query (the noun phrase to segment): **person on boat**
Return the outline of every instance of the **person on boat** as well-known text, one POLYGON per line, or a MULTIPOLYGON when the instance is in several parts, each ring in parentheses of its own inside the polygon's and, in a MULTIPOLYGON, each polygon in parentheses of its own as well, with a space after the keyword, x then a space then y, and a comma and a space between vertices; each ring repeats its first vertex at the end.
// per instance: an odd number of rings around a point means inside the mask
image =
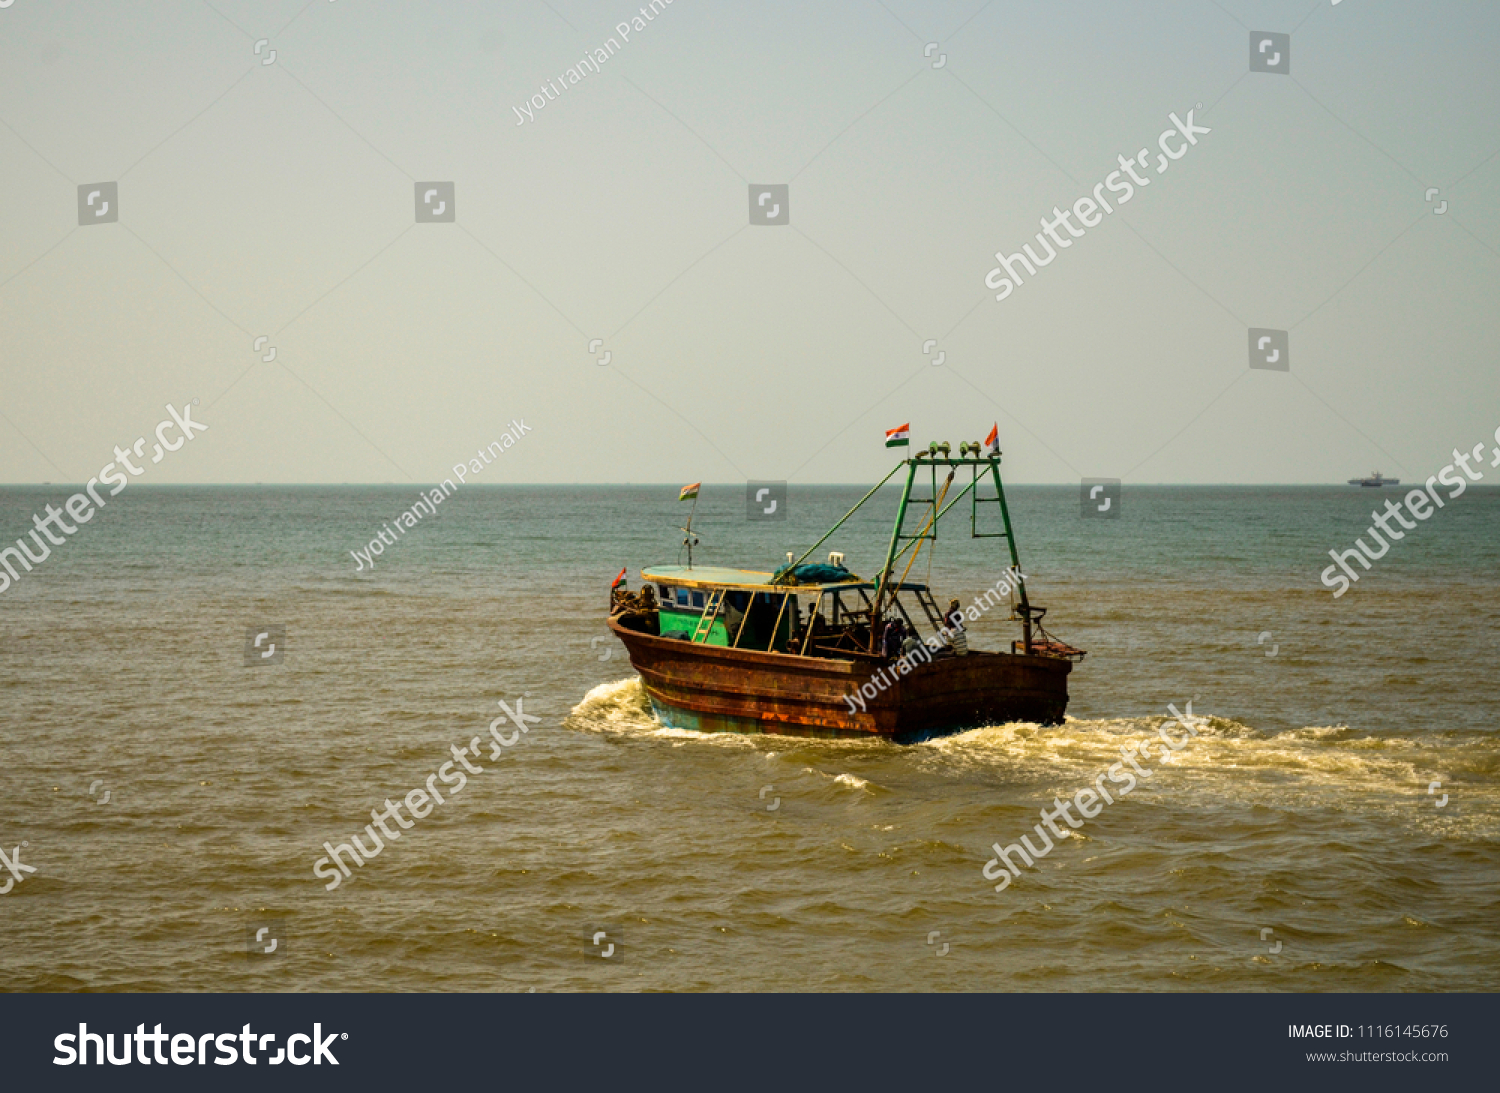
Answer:
POLYGON ((726 596, 723 605, 722 614, 729 642, 732 646, 740 633, 746 611, 736 606, 735 600, 740 594, 734 593, 726 596))
POLYGON ((950 600, 949 609, 945 616, 945 622, 950 631, 949 643, 957 656, 964 656, 968 654, 967 642, 964 626, 964 613, 959 600, 955 598, 950 600))
POLYGON ((639 594, 631 594, 623 583, 611 590, 611 615, 625 618, 633 616, 648 617, 654 615, 657 609, 654 591, 650 585, 645 586, 639 594))
POLYGON ((813 610, 809 612, 805 625, 794 639, 794 649, 800 653, 804 651, 810 655, 817 655, 814 644, 827 630, 820 612, 813 610))
POLYGON ((899 654, 906 635, 906 629, 904 620, 897 618, 887 623, 884 629, 882 640, 882 651, 885 658, 893 661, 899 654))

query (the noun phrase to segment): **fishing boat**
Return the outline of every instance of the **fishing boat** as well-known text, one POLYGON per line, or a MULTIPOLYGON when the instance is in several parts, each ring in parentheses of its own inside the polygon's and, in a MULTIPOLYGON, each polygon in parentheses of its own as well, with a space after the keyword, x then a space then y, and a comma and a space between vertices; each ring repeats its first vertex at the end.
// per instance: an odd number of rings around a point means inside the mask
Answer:
POLYGON ((947 443, 934 443, 901 462, 811 547, 773 572, 692 565, 692 549, 699 542, 689 520, 684 530, 688 564, 642 568, 640 593, 612 588, 609 628, 625 647, 657 717, 666 726, 685 729, 914 740, 1012 720, 1060 724, 1066 711, 1068 674, 1085 653, 1053 638, 1040 624, 1046 610, 1030 603, 1005 498, 997 446, 984 456, 978 442, 962 444, 956 458, 947 443), (967 496, 971 537, 1005 539, 1011 568, 972 606, 969 621, 991 607, 1007 606, 1021 636, 1004 652, 969 647, 963 613, 941 612, 928 584, 907 579, 923 546, 935 544, 940 520, 967 496), (883 566, 874 578, 865 580, 844 567, 844 552, 831 551, 827 564, 807 560, 903 468, 904 484, 883 566), (981 512, 998 511, 1000 530, 982 531, 981 512), (921 476, 932 491, 920 499, 911 493, 921 476), (966 468, 969 481, 954 489, 955 477, 966 468), (981 487, 993 484, 994 496, 981 496, 981 487))

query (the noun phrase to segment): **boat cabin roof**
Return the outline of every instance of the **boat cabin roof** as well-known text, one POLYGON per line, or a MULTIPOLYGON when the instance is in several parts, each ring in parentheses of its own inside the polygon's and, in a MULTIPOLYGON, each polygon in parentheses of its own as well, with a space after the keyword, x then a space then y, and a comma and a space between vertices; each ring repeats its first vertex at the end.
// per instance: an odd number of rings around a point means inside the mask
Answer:
MULTIPOLYGON (((756 592, 778 592, 817 593, 832 591, 874 590, 874 583, 855 578, 847 581, 823 583, 773 584, 774 573, 721 567, 659 566, 640 570, 641 578, 644 582, 703 589, 723 588, 756 592)), ((927 586, 916 583, 902 583, 897 589, 903 591, 925 591, 927 586)))

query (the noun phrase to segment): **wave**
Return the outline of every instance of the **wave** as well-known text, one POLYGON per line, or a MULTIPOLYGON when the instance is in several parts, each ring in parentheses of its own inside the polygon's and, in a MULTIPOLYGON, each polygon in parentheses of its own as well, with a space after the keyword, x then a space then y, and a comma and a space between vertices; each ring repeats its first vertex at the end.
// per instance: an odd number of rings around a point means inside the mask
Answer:
POLYGON ((571 711, 565 721, 570 727, 592 731, 639 732, 654 732, 663 728, 654 715, 639 675, 627 679, 603 683, 593 687, 571 711))
MULTIPOLYGON (((1056 727, 1024 722, 990 725, 904 747, 870 739, 787 738, 726 733, 703 733, 665 727, 653 715, 639 676, 595 686, 573 710, 566 722, 579 730, 670 738, 680 746, 693 742, 776 747, 805 761, 824 762, 853 748, 878 749, 935 777, 998 776, 1005 780, 1089 780, 1123 760, 1124 748, 1150 769, 1211 784, 1216 792, 1265 800, 1335 792, 1366 798, 1389 797, 1393 806, 1432 808, 1440 790, 1485 812, 1500 811, 1500 736, 1485 732, 1431 729, 1372 735, 1343 725, 1309 726, 1267 733, 1239 720, 1199 711, 1191 737, 1171 716, 1083 719, 1070 717, 1056 727), (1163 732, 1182 745, 1175 752, 1163 742, 1163 732)), ((853 790, 867 790, 867 779, 844 772, 831 780, 853 790)))

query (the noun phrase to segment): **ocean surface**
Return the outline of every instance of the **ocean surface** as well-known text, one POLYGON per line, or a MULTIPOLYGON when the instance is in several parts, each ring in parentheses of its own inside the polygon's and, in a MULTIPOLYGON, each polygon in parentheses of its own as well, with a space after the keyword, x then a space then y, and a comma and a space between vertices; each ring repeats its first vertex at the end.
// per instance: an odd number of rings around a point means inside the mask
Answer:
MULTIPOLYGON (((504 487, 468 484, 359 573, 352 555, 417 497, 417 487, 130 487, 0 598, 0 848, 34 870, 0 897, 0 990, 202 991, 1495 991, 1500 984, 1500 488, 1473 487, 1399 542, 1338 600, 1318 576, 1368 525, 1378 492, 1345 487, 1126 487, 1121 520, 1081 519, 1077 486, 1009 489, 1023 572, 1053 634, 1089 652, 1072 673, 1066 725, 1000 724, 914 745, 688 733, 657 726, 623 652, 604 627, 611 578, 679 559, 677 486, 504 487), (997 893, 983 874, 994 844, 1037 838, 1038 811, 1085 788, 1189 701, 1205 726, 1169 759, 1140 760, 1150 773, 997 893), (390 801, 403 801, 502 713, 504 700, 530 729, 445 794, 331 892, 313 867, 390 801), (247 667, 247 644, 275 627, 279 653, 247 667)), ((698 562, 769 569, 808 546, 865 491, 851 487, 793 487, 785 522, 746 522, 743 485, 706 486, 697 512, 698 562)), ((1010 564, 1000 539, 971 540, 957 509, 944 523, 929 576, 939 596, 969 599, 1010 564)), ((870 576, 888 540, 896 495, 886 490, 827 545, 870 576)), ((72 487, 0 488, 0 537, 12 541, 72 487)), ((997 611, 971 626, 971 645, 1000 649, 1015 635, 997 611)))

